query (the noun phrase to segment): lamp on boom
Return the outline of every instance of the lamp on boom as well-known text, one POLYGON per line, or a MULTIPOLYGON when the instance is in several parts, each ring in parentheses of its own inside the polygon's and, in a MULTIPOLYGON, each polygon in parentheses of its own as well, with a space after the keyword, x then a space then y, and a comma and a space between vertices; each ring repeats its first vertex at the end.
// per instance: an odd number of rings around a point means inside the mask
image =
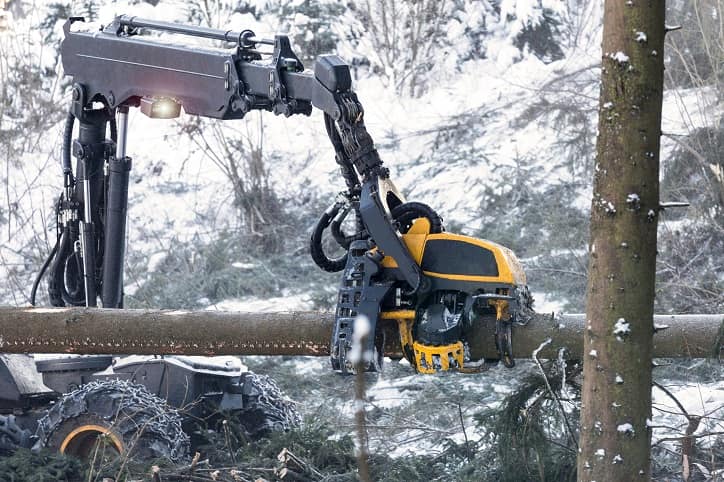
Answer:
POLYGON ((140 111, 151 118, 166 119, 170 119, 179 117, 181 108, 181 105, 174 100, 169 98, 152 98, 142 97, 140 103, 140 111))

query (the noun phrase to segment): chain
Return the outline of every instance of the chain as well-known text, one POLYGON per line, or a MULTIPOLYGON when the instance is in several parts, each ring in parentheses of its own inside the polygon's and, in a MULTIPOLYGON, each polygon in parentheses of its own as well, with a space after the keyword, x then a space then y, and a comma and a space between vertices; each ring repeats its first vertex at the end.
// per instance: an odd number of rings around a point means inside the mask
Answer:
POLYGON ((42 448, 47 442, 62 421, 78 416, 88 411, 88 400, 91 396, 117 402, 111 413, 104 414, 114 425, 117 420, 119 431, 126 427, 126 418, 130 426, 142 427, 143 432, 164 440, 170 450, 169 459, 178 461, 187 455, 189 447, 189 439, 182 427, 182 418, 178 411, 169 406, 165 401, 149 393, 144 386, 121 380, 106 380, 92 381, 65 395, 39 420, 36 435, 39 439, 35 447, 42 448))
POLYGON ((285 396, 273 380, 270 377, 249 372, 244 375, 243 382, 251 397, 250 404, 246 408, 261 410, 265 415, 265 424, 267 429, 272 430, 289 430, 300 425, 301 421, 301 416, 296 408, 295 403, 285 396))

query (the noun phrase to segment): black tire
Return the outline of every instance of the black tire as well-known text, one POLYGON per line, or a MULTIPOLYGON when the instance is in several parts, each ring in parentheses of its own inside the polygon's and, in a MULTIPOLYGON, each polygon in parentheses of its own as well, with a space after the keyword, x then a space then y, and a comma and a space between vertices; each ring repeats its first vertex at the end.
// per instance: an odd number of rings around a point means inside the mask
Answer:
POLYGON ((287 431, 299 426, 301 422, 301 417, 293 401, 287 398, 270 377, 247 372, 242 375, 243 387, 243 408, 236 413, 240 422, 249 436, 253 438, 257 438, 274 431, 287 431))
POLYGON ((29 448, 32 444, 32 432, 21 428, 17 423, 14 415, 0 416, 0 454, 8 454, 13 452, 19 448, 29 448))
POLYGON ((101 434, 107 442, 107 447, 125 457, 132 457, 137 460, 168 459, 174 462, 186 460, 189 450, 189 438, 183 430, 181 415, 164 401, 148 392, 143 386, 120 380, 105 380, 91 382, 61 397, 38 423, 35 450, 45 447, 82 458, 92 456, 101 434))

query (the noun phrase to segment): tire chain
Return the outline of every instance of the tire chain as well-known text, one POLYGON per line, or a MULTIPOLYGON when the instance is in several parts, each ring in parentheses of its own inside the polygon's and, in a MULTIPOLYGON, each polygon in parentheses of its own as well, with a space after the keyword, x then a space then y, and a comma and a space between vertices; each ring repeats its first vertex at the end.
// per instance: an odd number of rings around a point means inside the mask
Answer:
POLYGON ((54 432, 63 421, 85 413, 87 409, 87 397, 98 396, 109 399, 115 395, 121 394, 112 413, 104 417, 107 421, 119 422, 117 427, 121 432, 141 426, 144 434, 154 436, 153 448, 160 452, 154 455, 167 457, 173 461, 184 460, 188 455, 190 443, 189 438, 182 428, 182 417, 177 410, 172 408, 163 400, 151 394, 143 386, 126 381, 114 379, 108 380, 93 381, 77 389, 62 396, 48 412, 39 420, 36 432, 37 442, 33 448, 37 450, 45 446, 54 432))
POLYGON ((262 412, 264 421, 256 424, 251 431, 254 436, 266 431, 287 431, 301 425, 301 416, 296 407, 296 403, 286 397, 273 380, 269 376, 246 372, 243 377, 245 399, 244 408, 241 412, 241 420, 244 421, 244 412, 249 411, 262 412))

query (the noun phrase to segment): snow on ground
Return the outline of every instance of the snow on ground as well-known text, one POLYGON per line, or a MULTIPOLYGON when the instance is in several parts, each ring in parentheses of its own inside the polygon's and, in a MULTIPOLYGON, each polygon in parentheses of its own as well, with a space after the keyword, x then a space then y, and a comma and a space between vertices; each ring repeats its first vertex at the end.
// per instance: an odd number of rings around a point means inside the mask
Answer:
POLYGON ((537 313, 554 313, 558 314, 563 312, 563 308, 566 304, 566 300, 554 299, 542 292, 534 291, 531 293, 534 300, 534 308, 537 313))
MULTIPOLYGON (((705 384, 679 380, 662 380, 658 382, 663 386, 675 397, 676 401, 668 394, 655 386, 652 391, 653 420, 651 424, 653 431, 652 439, 654 443, 660 439, 681 437, 685 432, 689 422, 686 416, 682 412, 680 405, 687 411, 688 415, 701 417, 700 425, 693 435, 699 436, 697 443, 702 447, 708 447, 718 438, 724 437, 724 381, 705 384), (714 435, 706 436, 709 432, 714 435)), ((667 442, 671 445, 679 444, 677 440, 667 442)))
POLYGON ((210 305, 207 309, 214 311, 253 312, 269 312, 292 311, 308 311, 312 309, 313 303, 309 295, 303 294, 291 294, 287 296, 263 299, 255 297, 251 297, 238 299, 231 299, 210 305))

